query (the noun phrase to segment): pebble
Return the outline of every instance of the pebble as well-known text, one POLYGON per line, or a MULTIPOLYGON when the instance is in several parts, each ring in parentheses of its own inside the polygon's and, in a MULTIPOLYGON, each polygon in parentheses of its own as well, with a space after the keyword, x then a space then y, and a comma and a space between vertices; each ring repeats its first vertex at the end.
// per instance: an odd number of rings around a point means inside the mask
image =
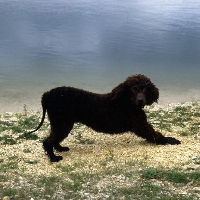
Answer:
POLYGON ((181 194, 183 195, 187 195, 187 191, 182 191, 181 194))
POLYGON ((164 181, 163 183, 166 187, 169 183, 168 181, 164 181))
POLYGON ((10 197, 9 196, 5 196, 1 199, 4 200, 10 200, 10 197))

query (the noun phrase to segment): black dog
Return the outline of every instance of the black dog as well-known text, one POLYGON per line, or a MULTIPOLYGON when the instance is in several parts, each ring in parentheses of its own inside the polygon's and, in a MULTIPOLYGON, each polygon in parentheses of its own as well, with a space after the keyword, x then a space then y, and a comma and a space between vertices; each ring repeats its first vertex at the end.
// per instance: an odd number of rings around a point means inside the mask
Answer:
POLYGON ((74 123, 79 122, 88 126, 98 132, 102 132, 112 134, 117 134, 130 131, 152 143, 159 144, 180 144, 180 141, 171 137, 165 137, 159 132, 154 130, 152 126, 147 121, 146 115, 142 108, 146 105, 150 105, 158 100, 159 92, 155 85, 146 76, 139 74, 128 77, 123 83, 121 83, 109 93, 105 94, 98 94, 70 87, 59 87, 51 90, 43 94, 42 98, 43 116, 39 125, 35 130, 29 133, 37 131, 42 125, 44 121, 46 111, 47 111, 51 127, 51 131, 49 137, 43 142, 43 146, 49 157, 52 162, 57 162, 62 159, 62 156, 56 156, 53 151, 53 148, 61 152, 70 150, 68 147, 63 147, 59 144, 65 138, 66 138, 73 127, 74 123))

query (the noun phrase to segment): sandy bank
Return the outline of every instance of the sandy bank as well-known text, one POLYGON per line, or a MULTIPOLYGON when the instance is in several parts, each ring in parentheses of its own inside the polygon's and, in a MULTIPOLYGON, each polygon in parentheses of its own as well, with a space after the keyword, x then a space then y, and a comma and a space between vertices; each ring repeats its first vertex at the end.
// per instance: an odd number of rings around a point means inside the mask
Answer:
MULTIPOLYGON (((9 112, 20 112, 24 109, 23 108, 25 104, 29 110, 41 110, 41 106, 40 102, 41 98, 41 94, 36 93, 32 96, 27 94, 23 94, 14 96, 4 96, 0 98, 0 113, 9 112)), ((183 92, 183 90, 175 90, 171 91, 167 90, 160 90, 160 96, 159 98, 158 105, 163 105, 173 103, 182 103, 187 102, 196 101, 200 100, 200 91, 196 89, 191 89, 183 92)))

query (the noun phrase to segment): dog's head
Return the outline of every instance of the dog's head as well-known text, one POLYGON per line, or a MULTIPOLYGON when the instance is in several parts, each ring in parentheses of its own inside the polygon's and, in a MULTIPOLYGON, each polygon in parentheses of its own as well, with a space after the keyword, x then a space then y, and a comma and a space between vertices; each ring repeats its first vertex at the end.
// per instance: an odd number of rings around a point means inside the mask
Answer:
POLYGON ((112 90, 111 95, 112 93, 112 100, 116 102, 124 102, 129 103, 127 102, 128 100, 130 104, 133 104, 139 107, 143 107, 146 105, 150 105, 158 100, 159 96, 159 91, 157 87, 150 81, 150 79, 143 75, 139 74, 135 75, 133 75, 127 78, 124 82, 120 84, 112 90))

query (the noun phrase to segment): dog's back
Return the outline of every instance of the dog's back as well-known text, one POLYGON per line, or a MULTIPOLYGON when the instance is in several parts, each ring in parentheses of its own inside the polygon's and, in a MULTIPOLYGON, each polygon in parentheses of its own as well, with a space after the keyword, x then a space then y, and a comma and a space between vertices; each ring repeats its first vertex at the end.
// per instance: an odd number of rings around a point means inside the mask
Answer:
POLYGON ((43 95, 44 99, 48 95, 47 111, 50 120, 56 118, 56 115, 62 116, 62 119, 65 119, 66 122, 70 121, 74 123, 79 122, 88 126, 99 132, 116 133, 127 131, 130 129, 128 121, 131 121, 130 113, 133 114, 127 104, 119 105, 112 101, 112 97, 111 93, 103 94, 98 94, 79 89, 71 87, 59 87, 54 89, 53 89, 43 95))

